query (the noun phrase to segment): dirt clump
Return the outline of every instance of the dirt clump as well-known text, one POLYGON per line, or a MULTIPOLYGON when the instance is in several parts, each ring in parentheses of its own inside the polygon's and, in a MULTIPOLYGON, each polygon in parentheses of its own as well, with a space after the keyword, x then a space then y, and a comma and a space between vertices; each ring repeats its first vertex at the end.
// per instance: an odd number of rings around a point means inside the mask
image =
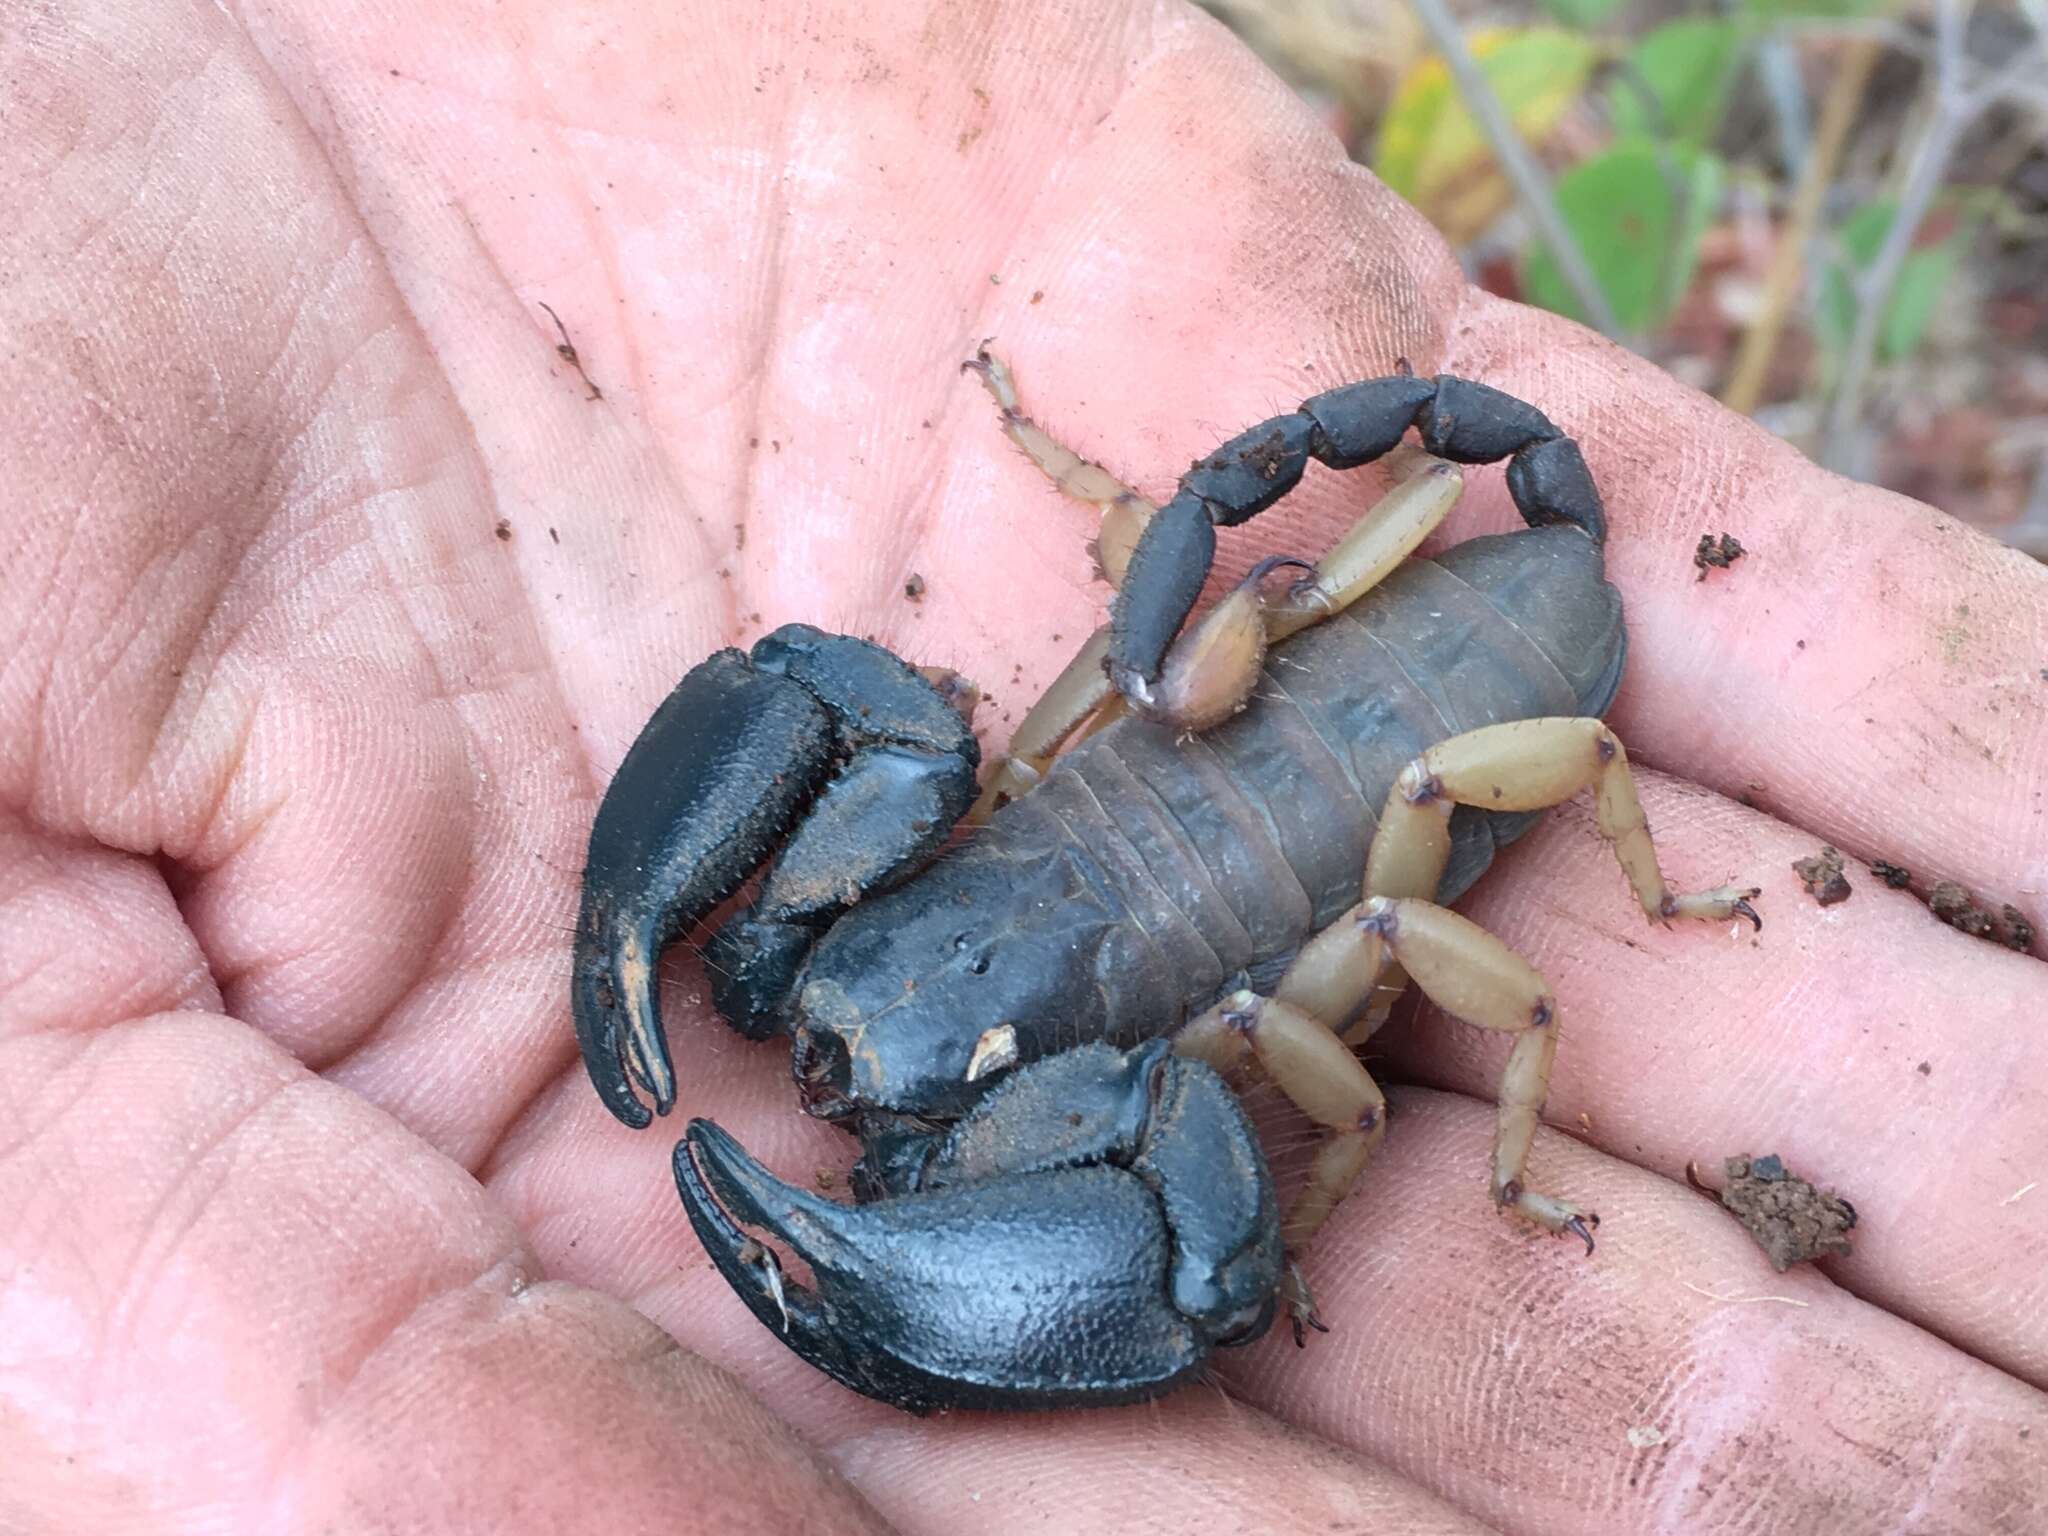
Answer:
POLYGON ((2012 903, 2004 903, 1996 914, 1979 905, 1967 889, 1954 880, 1942 880, 1928 891, 1927 904, 1938 919, 1964 933, 1989 940, 2019 951, 2029 950, 2037 933, 2033 923, 2012 903))
POLYGON ((1789 1173, 1778 1155, 1732 1156, 1723 1163, 1728 1183, 1717 1194, 1722 1205, 1739 1219, 1762 1249, 1776 1271, 1785 1273, 1793 1264, 1831 1255, 1847 1256, 1852 1251, 1848 1233, 1858 1222, 1851 1203, 1830 1191, 1823 1191, 1789 1173))
POLYGON ((1823 845, 1818 855, 1793 862, 1792 867, 1818 905, 1825 907, 1847 900, 1853 891, 1844 871, 1844 859, 1840 851, 1830 845, 1823 845))
POLYGON ((1704 581, 1710 569, 1727 569, 1747 552, 1738 540, 1724 531, 1717 537, 1711 534, 1701 534, 1692 561, 1698 569, 1697 581, 1704 581))

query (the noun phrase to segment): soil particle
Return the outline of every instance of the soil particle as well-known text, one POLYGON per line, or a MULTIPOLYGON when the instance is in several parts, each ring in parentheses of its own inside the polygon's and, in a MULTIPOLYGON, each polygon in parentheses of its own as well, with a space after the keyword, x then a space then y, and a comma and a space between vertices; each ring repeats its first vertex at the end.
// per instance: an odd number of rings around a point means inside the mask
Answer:
POLYGON ((2008 903, 2002 906, 2001 913, 2005 928, 2004 941, 2011 948, 2021 951, 2029 950, 2037 933, 2033 925, 2014 905, 2008 903))
POLYGON ((1871 865, 1872 872, 1888 887, 1894 889, 1904 889, 1910 885, 1911 875, 1909 870, 1901 866, 1882 860, 1876 860, 1871 865))
POLYGON ((904 586, 904 594, 907 599, 913 602, 920 602, 926 593, 926 584, 924 579, 920 574, 913 573, 907 579, 904 586))
POLYGON ((2018 908, 2009 903, 2003 904, 1996 915, 1979 905, 1968 890, 1955 881, 1945 880, 1935 883, 1927 897, 1929 907, 1940 920, 1964 933, 1989 940, 2019 951, 2029 950, 2036 935, 2035 926, 2018 908))
POLYGON ((1847 1234, 1857 1223, 1856 1213, 1850 1202, 1790 1174, 1777 1154, 1756 1157, 1736 1156, 1725 1159, 1724 1168, 1728 1182, 1718 1195, 1722 1205, 1738 1218, 1763 1250, 1776 1271, 1783 1273, 1796 1263, 1830 1255, 1848 1255, 1852 1248, 1847 1234))
POLYGON ((1727 569, 1747 552, 1737 539, 1724 531, 1717 537, 1711 534, 1701 534, 1692 561, 1698 569, 1697 581, 1704 581, 1710 569, 1727 569))
POLYGON ((1792 867, 1819 906, 1825 907, 1847 900, 1852 893, 1852 888, 1844 873, 1844 856, 1832 845, 1823 845, 1818 855, 1793 862, 1792 867))

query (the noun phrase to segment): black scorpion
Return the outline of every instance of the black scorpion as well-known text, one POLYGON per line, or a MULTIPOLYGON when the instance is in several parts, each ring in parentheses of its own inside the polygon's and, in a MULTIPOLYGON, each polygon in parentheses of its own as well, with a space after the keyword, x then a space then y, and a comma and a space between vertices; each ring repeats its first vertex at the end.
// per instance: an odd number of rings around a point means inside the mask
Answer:
POLYGON ((1234 439, 1195 465, 1157 509, 1062 449, 1020 414, 1006 372, 984 352, 973 364, 1003 407, 1006 430, 1064 487, 1143 527, 1126 559, 1106 533, 1099 552, 1121 584, 1111 619, 1012 742, 1039 752, 996 775, 975 814, 1014 794, 972 837, 937 855, 975 798, 979 749, 948 694, 879 646, 794 624, 697 665, 659 708, 620 765, 593 823, 574 959, 572 1009, 587 1071, 612 1114, 638 1128, 677 1094, 656 998, 658 957, 769 862, 752 902, 713 933, 705 951, 716 1007, 751 1039, 788 1032, 803 1105, 861 1138, 850 1206, 776 1180, 714 1123, 692 1121, 673 1161, 688 1219, 729 1284, 797 1353, 856 1390, 909 1409, 1124 1401, 1157 1395, 1201 1370, 1213 1347, 1258 1338, 1285 1302, 1300 1328, 1320 1324, 1290 1260, 1355 1180, 1384 1128, 1381 1094, 1352 1052, 1404 977, 1466 1020, 1512 1033, 1492 1185, 1503 1208, 1591 1243, 1592 1215, 1526 1187, 1522 1175, 1557 1038, 1557 1002, 1537 972, 1465 920, 1443 910, 1548 806, 1592 786, 1601 823, 1649 917, 1754 915, 1745 889, 1676 896, 1663 885, 1619 742, 1598 721, 1616 692, 1627 646, 1619 596, 1603 577, 1604 510, 1578 447, 1532 407, 1477 382, 1401 374, 1334 389, 1234 439), (1192 627, 1183 628, 1210 569, 1215 527, 1240 523, 1285 495, 1311 459, 1344 470, 1388 454, 1412 427, 1431 460, 1278 601, 1260 597, 1270 561, 1192 627), (1329 1134, 1305 1188, 1282 1221, 1265 1161, 1223 1076, 1250 1055, 1329 1134), (1455 500, 1458 464, 1503 460, 1526 530, 1468 541, 1433 559, 1405 558, 1455 500), (811 1268, 816 1289, 794 1284, 742 1224, 780 1238, 811 1268), (1099 705, 1114 719, 1042 769, 1053 748, 1099 705))

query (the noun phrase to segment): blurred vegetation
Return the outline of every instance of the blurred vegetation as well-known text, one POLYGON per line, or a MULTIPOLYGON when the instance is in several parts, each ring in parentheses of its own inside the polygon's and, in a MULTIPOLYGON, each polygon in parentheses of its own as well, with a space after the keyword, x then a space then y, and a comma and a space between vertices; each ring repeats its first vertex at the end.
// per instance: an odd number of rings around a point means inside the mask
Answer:
POLYGON ((1460 0, 1454 15, 1441 0, 1209 0, 1209 7, 1322 110, 1351 153, 1430 217, 1484 287, 1597 325, 1843 471, 1918 495, 2048 559, 2048 0, 1972 6, 1957 0, 1728 0, 1712 7, 1661 0, 1460 0), (1527 156, 1486 129, 1485 92, 1527 156))

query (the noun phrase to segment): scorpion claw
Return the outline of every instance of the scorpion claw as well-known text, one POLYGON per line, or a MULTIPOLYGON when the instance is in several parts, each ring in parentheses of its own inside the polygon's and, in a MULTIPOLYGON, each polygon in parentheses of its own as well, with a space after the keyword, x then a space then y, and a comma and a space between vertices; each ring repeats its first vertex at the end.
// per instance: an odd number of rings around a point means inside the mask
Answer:
POLYGON ((869 890, 884 888, 931 858, 973 798, 979 752, 966 720, 928 680, 878 645, 788 624, 741 651, 720 651, 685 675, 638 736, 611 780, 592 825, 575 946, 572 1012, 585 1066, 604 1104, 621 1122, 638 1129, 652 1120, 635 1087, 664 1115, 674 1107, 678 1089, 658 1010, 658 965, 662 949, 711 913, 772 857, 754 905, 712 938, 726 974, 712 987, 721 1012, 744 1033, 759 1039, 779 1027, 777 1009, 818 926, 869 890))
MULTIPOLYGON (((1591 1229, 1586 1217, 1574 1214, 1564 1225, 1563 1230, 1571 1232, 1580 1237, 1585 1243, 1588 1257, 1594 1252, 1595 1244, 1591 1229)), ((1598 1216, 1591 1216, 1591 1225, 1598 1226, 1598 1216)))
POLYGON ((738 1227, 726 1205, 744 1222, 760 1226, 786 1241, 808 1262, 829 1267, 833 1257, 821 1248, 814 1260, 794 1234, 804 1230, 813 1205, 836 1208, 776 1180, 715 1123, 694 1120, 673 1153, 674 1174, 687 1215, 712 1262, 759 1320, 784 1338, 792 1350, 857 1391, 873 1392, 875 1383, 843 1354, 816 1291, 787 1281, 775 1254, 738 1227))
POLYGON ((579 963, 576 972, 574 1018, 581 1053, 600 1099, 616 1118, 634 1129, 644 1128, 652 1118, 634 1090, 636 1086, 654 1100, 656 1111, 665 1115, 674 1104, 676 1089, 673 1068, 654 1008, 651 924, 642 922, 604 940, 593 938, 591 948, 602 950, 607 964, 579 963))
POLYGON ((759 1320, 806 1361, 858 1392, 918 1413, 937 1407, 1045 1407, 1067 1402, 1105 1403, 1154 1397, 1202 1369, 1210 1346, 1170 1305, 1164 1281, 1168 1242, 1156 1200, 1136 1176, 1109 1167, 1017 1174, 967 1186, 848 1207, 775 1178, 717 1124, 693 1120, 674 1153, 674 1175, 690 1221, 715 1266, 759 1320), (798 1285, 741 1223, 778 1238, 813 1275, 814 1286, 798 1285))
POLYGON ((1307 1331, 1311 1329, 1320 1333, 1328 1333, 1330 1328, 1317 1311, 1311 1291, 1297 1261, 1290 1256, 1287 1262, 1282 1282, 1281 1297, 1289 1311, 1292 1335, 1297 1348, 1305 1348, 1307 1331))

